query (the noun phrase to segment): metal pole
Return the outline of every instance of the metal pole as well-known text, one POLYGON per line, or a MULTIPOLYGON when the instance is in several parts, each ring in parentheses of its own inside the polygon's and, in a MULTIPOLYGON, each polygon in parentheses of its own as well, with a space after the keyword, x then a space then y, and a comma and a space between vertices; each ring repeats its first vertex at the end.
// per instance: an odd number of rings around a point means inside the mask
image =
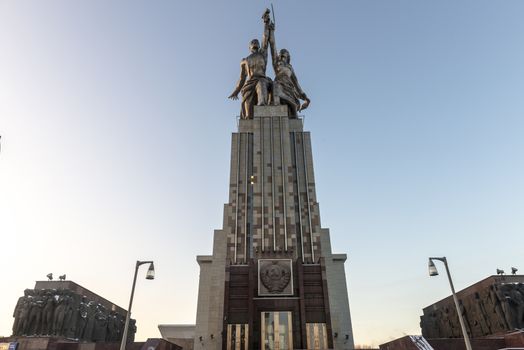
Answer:
POLYGON ((443 262, 445 266, 452 293, 453 298, 456 308, 459 319, 460 324, 464 339, 465 345, 467 350, 472 350, 471 342, 470 341, 462 314, 459 304, 458 299, 456 295, 454 287, 447 262, 447 259, 444 257, 440 258, 429 258, 433 260, 438 260, 443 262))
POLYGON ((130 319, 133 300, 136 282, 138 270, 140 265, 146 264, 148 263, 152 265, 153 261, 137 261, 136 263, 133 281, 130 299, 124 328, 120 347, 120 350, 125 350, 127 341, 127 337, 130 319))
POLYGON ((130 319, 132 305, 134 294, 137 276, 138 269, 141 264, 140 261, 137 261, 136 264, 133 281, 130 299, 124 328, 120 347, 120 350, 125 350, 127 341, 127 336, 130 319))
POLYGON ((472 350, 472 349, 469 337, 462 314, 459 304, 458 299, 456 295, 454 287, 448 266, 447 261, 447 260, 444 256, 443 260, 446 270, 452 293, 458 316, 459 316, 459 320, 464 338, 465 345, 467 350, 472 350))

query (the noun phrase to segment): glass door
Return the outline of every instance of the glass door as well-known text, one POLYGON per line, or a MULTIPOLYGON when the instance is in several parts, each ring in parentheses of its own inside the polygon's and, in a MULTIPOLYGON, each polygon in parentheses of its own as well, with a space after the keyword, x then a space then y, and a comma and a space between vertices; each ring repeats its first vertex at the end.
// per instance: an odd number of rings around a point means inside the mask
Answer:
POLYGON ((292 319, 291 312, 283 311, 285 312, 261 312, 261 350, 293 350, 292 331, 292 319))
POLYGON ((249 339, 249 335, 248 324, 227 324, 227 350, 248 350, 249 339))
POLYGON ((306 323, 307 343, 307 350, 317 350, 328 349, 327 335, 326 324, 324 323, 306 323))

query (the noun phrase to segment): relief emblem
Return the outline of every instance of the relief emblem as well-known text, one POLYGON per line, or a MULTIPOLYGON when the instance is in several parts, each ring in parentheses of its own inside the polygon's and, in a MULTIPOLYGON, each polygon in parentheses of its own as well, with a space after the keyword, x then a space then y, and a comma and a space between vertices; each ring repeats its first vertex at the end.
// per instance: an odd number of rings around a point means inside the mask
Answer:
POLYGON ((291 260, 283 259, 277 259, 273 260, 265 259, 261 259, 259 262, 259 294, 264 295, 271 295, 278 294, 291 295, 293 290, 291 280, 292 282, 291 260))

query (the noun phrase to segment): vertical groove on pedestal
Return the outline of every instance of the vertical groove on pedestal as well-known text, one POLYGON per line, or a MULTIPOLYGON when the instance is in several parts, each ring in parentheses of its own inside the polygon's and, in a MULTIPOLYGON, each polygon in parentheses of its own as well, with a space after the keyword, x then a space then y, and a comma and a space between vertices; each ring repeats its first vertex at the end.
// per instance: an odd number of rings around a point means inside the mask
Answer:
POLYGON ((287 235, 287 221, 286 198, 286 191, 285 180, 284 167, 285 169, 284 162, 284 153, 283 138, 282 121, 282 117, 279 117, 280 144, 281 158, 281 166, 282 186, 283 208, 284 233, 284 248, 287 253, 288 248, 287 235))
POLYGON ((301 254, 302 262, 304 262, 304 255, 303 236, 301 211, 300 188, 300 182, 298 168, 298 159, 297 148, 296 135, 297 135, 296 131, 293 131, 293 145, 295 160, 295 173, 297 184, 297 194, 298 204, 297 202, 298 210, 299 228, 300 238, 300 242, 301 254))
POLYGON ((275 197, 274 174, 274 156, 273 133, 274 135, 273 126, 273 118, 271 118, 270 121, 270 142, 271 164, 271 171, 272 177, 271 175, 272 191, 272 213, 273 235, 273 252, 275 251, 276 247, 276 241, 275 208, 275 201, 274 197, 275 197))
POLYGON ((241 134, 237 132, 236 138, 237 136, 237 162, 236 185, 236 191, 235 214, 235 224, 234 247, 234 262, 237 263, 237 248, 238 240, 237 236, 238 232, 238 217, 239 195, 239 184, 240 162, 240 138, 241 134))
POLYGON ((306 198, 307 202, 308 221, 309 225, 310 237, 311 255, 312 259, 312 263, 316 262, 315 261, 315 258, 313 240, 313 230, 311 216, 310 202, 309 193, 309 188, 308 175, 307 164, 305 144, 305 132, 302 132, 302 141, 303 159, 305 179, 306 198))
POLYGON ((248 243, 247 239, 248 223, 248 191, 249 179, 248 168, 249 146, 249 133, 245 133, 245 148, 244 146, 245 154, 245 192, 244 215, 244 263, 248 262, 247 261, 247 247, 248 243))
POLYGON ((264 175, 264 125, 263 118, 260 118, 260 143, 261 173, 260 181, 261 185, 261 249, 264 253, 265 247, 264 224, 264 199, 265 195, 264 190, 264 184, 265 180, 264 175))

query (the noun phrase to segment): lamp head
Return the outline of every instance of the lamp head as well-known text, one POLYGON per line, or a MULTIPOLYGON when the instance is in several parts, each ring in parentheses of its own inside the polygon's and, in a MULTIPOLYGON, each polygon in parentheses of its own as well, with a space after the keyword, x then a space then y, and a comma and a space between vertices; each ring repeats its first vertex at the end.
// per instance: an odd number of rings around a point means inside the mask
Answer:
POLYGON ((435 264, 434 264, 432 259, 429 259, 428 266, 429 277, 430 276, 437 276, 438 274, 438 272, 436 268, 435 264))
POLYGON ((148 270, 146 275, 146 279, 151 280, 153 280, 155 276, 155 274, 154 265, 152 261, 151 263, 148 270))

